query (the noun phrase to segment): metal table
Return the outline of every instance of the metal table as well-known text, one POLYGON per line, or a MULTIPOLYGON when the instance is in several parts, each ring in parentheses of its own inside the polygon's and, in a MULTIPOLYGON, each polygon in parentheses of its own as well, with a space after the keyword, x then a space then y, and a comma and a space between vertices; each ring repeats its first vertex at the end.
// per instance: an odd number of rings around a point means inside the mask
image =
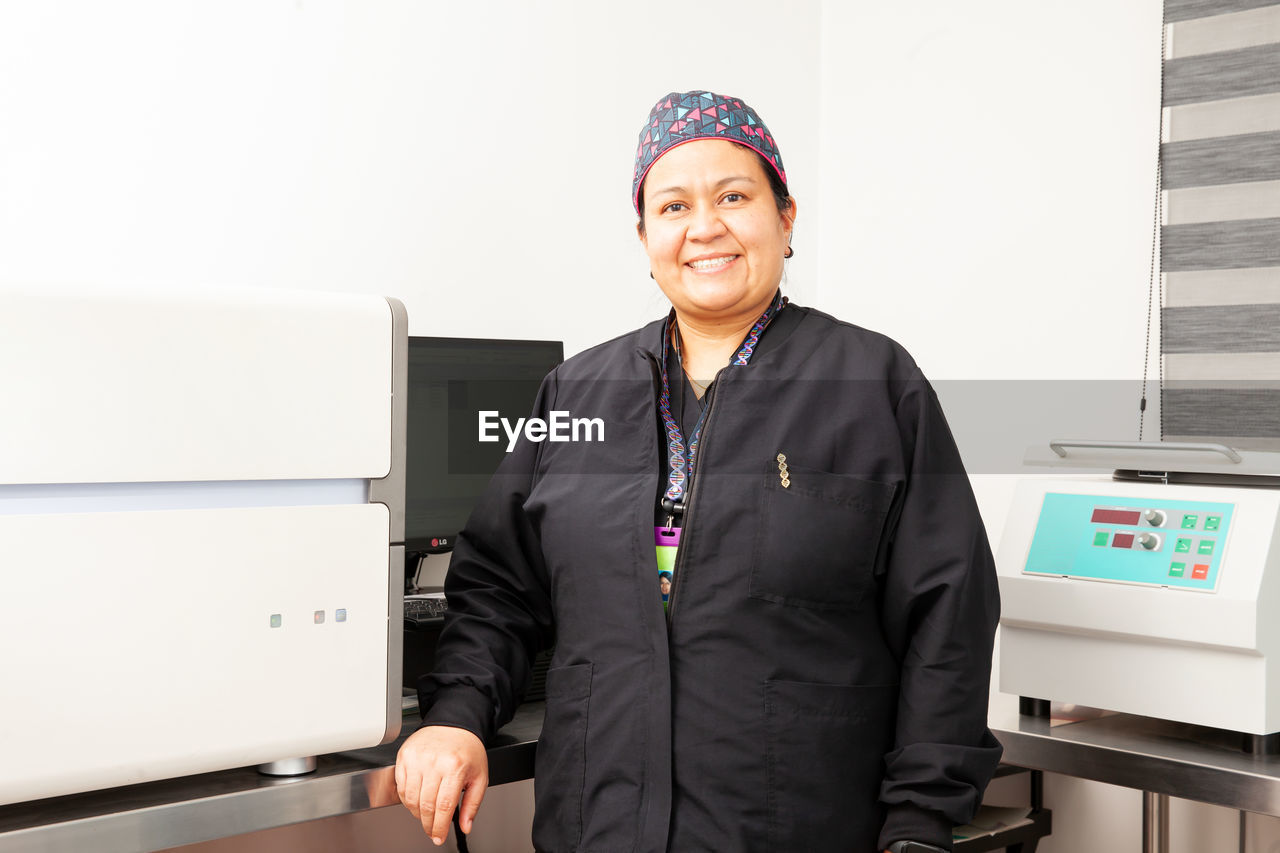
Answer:
MULTIPOLYGON (((49 853, 53 851, 92 850, 96 853, 132 853, 178 846, 400 803, 394 781, 394 763, 401 742, 420 726, 416 710, 405 718, 400 739, 380 747, 320 756, 316 772, 286 779, 263 776, 251 767, 222 771, 0 807, 0 852, 5 853, 49 853)), ((491 785, 532 778, 536 744, 543 718, 543 703, 530 703, 519 708, 513 720, 497 734, 488 752, 491 785)))
MULTIPOLYGON (((22 853, 77 849, 120 853, 177 846, 398 803, 392 771, 400 740, 386 746, 320 757, 317 772, 290 780, 264 777, 252 769, 239 769, 0 807, 0 851, 22 853)), ((992 714, 991 727, 1004 746, 1006 763, 1144 790, 1148 801, 1148 849, 1155 850, 1168 838, 1161 807, 1172 796, 1280 817, 1280 756, 1252 756, 1239 750, 1237 738, 1214 730, 1129 715, 1113 715, 1060 725, 1012 711, 992 714)), ((489 749, 491 785, 530 778, 543 710, 541 702, 523 706, 489 749)), ((417 715, 406 719, 402 739, 417 728, 417 715)))
POLYGON ((1055 706, 1056 721, 1012 712, 991 715, 991 728, 1005 748, 1004 761, 1024 767, 1139 789, 1144 792, 1144 851, 1168 851, 1168 800, 1170 796, 1280 817, 1280 756, 1255 755, 1242 751, 1240 734, 1173 722, 1123 714, 1099 716, 1087 709, 1077 709, 1086 718, 1062 724, 1061 710, 1055 706))

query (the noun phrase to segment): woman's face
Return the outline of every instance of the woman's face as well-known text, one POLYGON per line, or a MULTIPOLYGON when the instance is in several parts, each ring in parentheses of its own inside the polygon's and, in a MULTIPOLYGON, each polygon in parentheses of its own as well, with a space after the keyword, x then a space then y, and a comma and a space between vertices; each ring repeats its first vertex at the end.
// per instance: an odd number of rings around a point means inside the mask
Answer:
POLYGON ((639 234, 649 256, 651 271, 660 288, 683 317, 711 321, 761 313, 775 292, 782 277, 784 251, 788 245, 795 212, 794 202, 786 215, 779 212, 763 165, 755 152, 725 140, 703 139, 679 145, 657 159, 644 181, 644 230, 639 234))

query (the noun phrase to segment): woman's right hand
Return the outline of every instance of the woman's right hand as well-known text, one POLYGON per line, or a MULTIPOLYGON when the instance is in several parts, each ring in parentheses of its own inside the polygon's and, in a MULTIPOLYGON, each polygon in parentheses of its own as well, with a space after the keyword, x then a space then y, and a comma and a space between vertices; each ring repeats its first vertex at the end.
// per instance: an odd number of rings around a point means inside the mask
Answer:
POLYGON ((438 847, 446 840, 455 807, 459 808, 459 823, 463 832, 469 834, 488 783, 487 753, 482 741, 466 729, 439 725, 423 727, 408 738, 398 752, 395 773, 397 791, 401 801, 422 824, 424 830, 438 847))

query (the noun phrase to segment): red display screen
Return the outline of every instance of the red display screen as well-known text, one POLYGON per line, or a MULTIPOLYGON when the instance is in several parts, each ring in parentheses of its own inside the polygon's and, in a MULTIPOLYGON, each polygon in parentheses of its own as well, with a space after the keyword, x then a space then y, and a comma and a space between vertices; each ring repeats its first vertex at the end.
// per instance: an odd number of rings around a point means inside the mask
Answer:
POLYGON ((1134 534, 1118 532, 1113 536, 1112 543, 1112 547, 1119 548, 1131 548, 1134 540, 1134 534))
POLYGON ((1105 509, 1095 508, 1092 515, 1091 522, 1096 523, 1138 525, 1140 517, 1140 512, 1136 510, 1105 509))

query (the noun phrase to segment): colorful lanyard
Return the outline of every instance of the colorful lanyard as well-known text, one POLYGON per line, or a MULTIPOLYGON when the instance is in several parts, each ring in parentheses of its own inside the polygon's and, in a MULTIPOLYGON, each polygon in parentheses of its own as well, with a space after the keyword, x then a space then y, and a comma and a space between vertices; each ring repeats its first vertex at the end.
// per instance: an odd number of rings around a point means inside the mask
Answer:
MULTIPOLYGON (((661 394, 659 400, 659 410, 665 426, 668 442, 668 487, 665 493, 663 504, 673 516, 683 511, 682 499, 687 478, 692 477, 700 434, 708 407, 703 409, 691 435, 688 447, 687 475, 685 445, 681 428, 671 412, 666 339, 675 340, 674 335, 678 334, 673 312, 667 323, 662 356, 661 379, 661 394)), ((731 363, 734 367, 748 364, 763 331, 788 299, 779 292, 773 301, 751 328, 731 363)))

